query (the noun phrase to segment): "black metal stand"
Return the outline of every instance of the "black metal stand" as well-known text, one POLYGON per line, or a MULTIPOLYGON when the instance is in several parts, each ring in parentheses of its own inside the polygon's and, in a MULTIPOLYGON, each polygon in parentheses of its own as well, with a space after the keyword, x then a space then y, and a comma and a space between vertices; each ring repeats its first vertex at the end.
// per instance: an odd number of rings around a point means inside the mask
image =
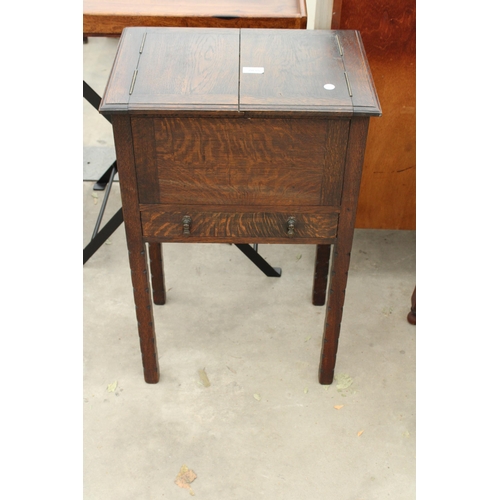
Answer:
MULTIPOLYGON (((93 233, 90 243, 83 249, 83 263, 85 264, 96 251, 100 248, 116 229, 120 226, 123 221, 123 215, 121 207, 101 230, 100 227, 109 196, 114 178, 117 172, 117 163, 115 161, 94 185, 94 190, 105 190, 103 201, 93 233)), ((273 267, 257 252, 258 246, 254 245, 253 247, 248 244, 236 244, 235 246, 240 250, 268 277, 281 277, 281 268, 277 267, 273 267)), ((83 96, 97 111, 102 98, 83 80, 83 96)), ((108 117, 104 116, 110 123, 112 122, 108 117)))
MULTIPOLYGON (((101 97, 83 80, 83 97, 98 111, 101 100, 101 97)), ((93 189, 97 191, 100 190, 104 190, 109 182, 111 174, 113 168, 116 168, 116 160, 106 171, 96 183, 93 189)), ((106 120, 111 123, 110 117, 103 115, 106 120)))
POLYGON ((257 252, 256 248, 252 248, 249 244, 235 244, 236 247, 241 251, 268 277, 281 277, 281 268, 277 267, 273 267, 257 252))
POLYGON ((108 222, 97 234, 83 250, 83 264, 85 264, 90 258, 105 242, 111 235, 123 222, 123 215, 121 207, 115 214, 108 222))
MULTIPOLYGON (((94 186, 93 190, 106 190, 103 201, 93 233, 90 243, 83 249, 83 263, 85 264, 96 251, 100 248, 116 229, 120 226, 123 221, 123 216, 121 207, 101 230, 100 227, 111 189, 114 178, 117 172, 117 165, 115 160, 105 173, 94 186)), ((83 80, 83 96, 97 111, 102 98, 83 80)), ((111 120, 105 116, 105 117, 111 124, 111 120)))

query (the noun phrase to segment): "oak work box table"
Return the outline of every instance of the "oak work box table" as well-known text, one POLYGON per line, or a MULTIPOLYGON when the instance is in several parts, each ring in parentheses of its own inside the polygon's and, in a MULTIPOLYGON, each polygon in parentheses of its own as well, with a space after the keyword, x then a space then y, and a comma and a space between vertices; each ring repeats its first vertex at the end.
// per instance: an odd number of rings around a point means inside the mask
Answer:
POLYGON ((313 304, 327 306, 319 373, 320 384, 332 384, 339 336, 366 139, 370 117, 382 114, 358 31, 180 28, 138 28, 125 28, 99 111, 111 118, 113 128, 145 380, 156 384, 159 374, 152 305, 165 303, 161 242, 316 244, 317 248, 313 288, 313 304), (333 261, 329 266, 331 244, 334 248, 333 261), (151 277, 147 257, 148 242, 151 277))

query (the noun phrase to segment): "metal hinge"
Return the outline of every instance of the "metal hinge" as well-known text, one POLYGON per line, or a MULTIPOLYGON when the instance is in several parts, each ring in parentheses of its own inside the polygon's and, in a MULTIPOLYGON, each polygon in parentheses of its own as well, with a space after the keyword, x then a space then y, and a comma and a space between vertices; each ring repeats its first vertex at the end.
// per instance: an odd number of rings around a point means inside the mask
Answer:
MULTIPOLYGON (((350 98, 351 97, 353 96, 352 91, 347 71, 344 71, 344 74, 350 98)), ((337 34, 335 34, 336 41, 338 46, 340 56, 343 58, 344 56, 343 48, 341 44, 340 40, 337 34)))
POLYGON ((339 49, 339 53, 343 58, 343 49, 338 36, 337 34, 335 35, 337 43, 339 49))
POLYGON ((147 33, 144 33, 143 36, 139 50, 139 58, 138 60, 136 69, 135 69, 132 77, 132 81, 130 87, 129 94, 130 96, 133 92, 137 75, 138 71, 138 68, 140 57, 143 51, 147 33))
POLYGON ((137 67, 134 71, 132 78, 131 86, 130 87, 129 94, 130 96, 133 92, 136 79, 138 71, 137 67))
POLYGON ((144 47, 144 46, 147 34, 148 33, 144 33, 143 36, 141 44, 139 51, 139 52, 141 55, 144 47))
POLYGON ((346 72, 344 72, 346 82, 350 98, 351 97, 353 96, 352 91, 349 80, 348 73, 346 72))

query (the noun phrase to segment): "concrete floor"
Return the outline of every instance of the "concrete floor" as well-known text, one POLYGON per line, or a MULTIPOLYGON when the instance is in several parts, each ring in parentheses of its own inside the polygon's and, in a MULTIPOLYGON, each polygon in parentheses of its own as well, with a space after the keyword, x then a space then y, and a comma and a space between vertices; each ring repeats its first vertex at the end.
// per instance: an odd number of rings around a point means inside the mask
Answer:
MULTIPOLYGON (((161 376, 158 385, 146 385, 143 378, 123 224, 83 268, 84 292, 84 500, 190 499, 190 491, 174 483, 183 464, 196 473, 191 492, 202 499, 311 499, 372 500, 389 498, 408 500, 416 497, 415 352, 416 329, 405 321, 415 281, 415 231, 356 230, 334 383, 330 386, 319 386, 317 375, 325 308, 311 305, 314 245, 259 245, 259 252, 274 266, 282 267, 282 278, 266 278, 239 250, 229 245, 163 244, 168 296, 167 305, 154 307, 161 376)), ((104 193, 92 191, 93 179, 113 161, 111 126, 84 101, 83 245, 89 241, 104 193)), ((92 38, 84 48, 84 79, 102 96, 117 40, 92 38)), ((115 181, 106 213, 108 218, 120 207, 119 183, 115 181)))

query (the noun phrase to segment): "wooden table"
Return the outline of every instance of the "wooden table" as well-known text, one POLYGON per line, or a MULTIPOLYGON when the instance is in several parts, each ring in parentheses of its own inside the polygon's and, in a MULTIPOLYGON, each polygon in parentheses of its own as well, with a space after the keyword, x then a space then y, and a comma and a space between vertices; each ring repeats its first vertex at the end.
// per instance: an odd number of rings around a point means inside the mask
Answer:
POLYGON ((123 209, 143 363, 145 382, 155 383, 160 379, 151 300, 160 305, 166 301, 161 254, 161 242, 238 243, 303 243, 317 244, 313 304, 327 304, 319 378, 321 384, 332 383, 338 342, 366 139, 370 117, 382 114, 358 32, 343 31, 151 28, 131 28, 124 30, 100 110, 112 120, 120 179, 123 209), (335 249, 327 288, 331 244, 335 249), (150 284, 146 242, 149 247, 152 279, 150 284))
POLYGON ((171 27, 219 27, 306 29, 307 21, 306 0, 181 0, 83 0, 83 36, 119 36, 125 27, 138 26, 171 27))

